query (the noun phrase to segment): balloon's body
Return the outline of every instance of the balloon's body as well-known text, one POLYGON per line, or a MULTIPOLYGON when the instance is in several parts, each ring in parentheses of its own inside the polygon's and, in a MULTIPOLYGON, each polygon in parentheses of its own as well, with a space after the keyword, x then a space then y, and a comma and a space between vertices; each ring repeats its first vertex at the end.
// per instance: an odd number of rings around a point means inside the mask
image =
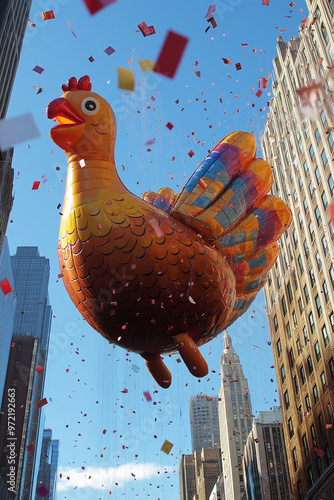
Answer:
POLYGON ((272 181, 270 164, 255 158, 255 141, 252 135, 239 132, 231 134, 219 143, 190 179, 179 197, 166 187, 157 193, 146 192, 143 200, 129 192, 120 181, 115 168, 113 151, 116 132, 115 119, 110 106, 99 96, 91 92, 88 77, 83 77, 78 84, 74 78, 70 80, 62 98, 52 101, 48 107, 48 118, 55 118, 59 124, 50 131, 53 141, 64 149, 68 157, 68 171, 64 205, 59 238, 59 260, 64 283, 73 302, 91 326, 109 340, 123 347, 139 353, 144 357, 152 374, 163 388, 170 385, 171 377, 160 356, 164 352, 179 351, 192 374, 203 377, 207 372, 207 366, 197 347, 213 338, 246 311, 265 282, 267 272, 276 260, 278 251, 276 241, 290 223, 291 213, 282 201, 268 194, 272 181))

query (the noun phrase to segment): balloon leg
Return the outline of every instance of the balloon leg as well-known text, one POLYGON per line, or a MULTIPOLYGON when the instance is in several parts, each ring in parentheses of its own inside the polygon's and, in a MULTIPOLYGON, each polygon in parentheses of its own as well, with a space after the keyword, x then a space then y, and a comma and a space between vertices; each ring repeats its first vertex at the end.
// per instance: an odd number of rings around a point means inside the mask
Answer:
POLYGON ((174 343, 178 349, 181 356, 191 374, 195 376, 202 377, 208 374, 208 367, 206 362, 196 345, 189 336, 188 334, 179 334, 174 337, 174 343))
POLYGON ((162 357, 158 354, 142 354, 143 359, 144 358, 149 371, 153 377, 160 386, 164 388, 168 388, 171 383, 171 374, 164 363, 162 357))

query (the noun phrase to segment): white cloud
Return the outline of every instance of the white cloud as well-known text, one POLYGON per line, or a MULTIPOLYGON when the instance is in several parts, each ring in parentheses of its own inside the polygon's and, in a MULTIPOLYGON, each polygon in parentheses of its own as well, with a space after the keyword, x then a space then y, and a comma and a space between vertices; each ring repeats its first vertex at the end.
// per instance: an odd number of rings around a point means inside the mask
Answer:
POLYGON ((62 476, 57 478, 57 491, 64 491, 75 488, 90 488, 100 490, 114 487, 116 482, 120 485, 130 481, 151 479, 160 477, 165 471, 170 472, 173 468, 150 462, 142 464, 133 462, 121 465, 117 467, 95 467, 89 466, 83 470, 80 468, 72 468, 58 469, 62 476))

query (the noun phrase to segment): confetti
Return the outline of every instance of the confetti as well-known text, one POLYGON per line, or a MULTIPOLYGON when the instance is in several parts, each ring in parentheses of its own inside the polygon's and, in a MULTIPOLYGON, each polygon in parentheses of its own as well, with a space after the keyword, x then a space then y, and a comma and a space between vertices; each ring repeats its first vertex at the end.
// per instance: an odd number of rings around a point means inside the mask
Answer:
POLYGON ((152 398, 149 392, 147 391, 143 392, 143 393, 145 397, 148 402, 152 401, 152 398))
POLYGON ((91 14, 94 14, 100 10, 104 8, 110 4, 118 0, 83 0, 84 4, 85 3, 91 14))
POLYGON ((173 78, 175 74, 182 57, 184 51, 189 39, 170 30, 167 35, 157 61, 154 68, 154 71, 170 78, 173 78))
POLYGON ((167 440, 165 440, 161 448, 161 451, 166 452, 164 453, 169 454, 173 446, 174 445, 167 440))
POLYGON ((36 181, 33 183, 32 190, 38 190, 40 183, 40 181, 36 181))
POLYGON ((33 68, 33 71, 37 72, 38 74, 42 74, 44 72, 44 68, 41 67, 37 65, 33 68))
POLYGON ((53 10, 49 10, 51 11, 42 12, 41 15, 43 20, 46 21, 44 20, 54 19, 55 17, 53 10))
POLYGON ((26 114, 22 115, 12 118, 0 120, 0 149, 4 151, 10 147, 22 142, 28 141, 28 140, 36 138, 40 136, 37 126, 33 117, 31 113, 26 114))
POLYGON ((166 125, 166 127, 170 130, 172 130, 173 126, 169 121, 166 125))
POLYGON ((72 28, 68 20, 67 23, 71 31, 75 38, 77 38, 77 37, 72 28))
POLYGON ((148 27, 145 22, 143 22, 139 24, 138 27, 143 35, 144 37, 152 35, 156 33, 154 28, 155 27, 151 26, 148 27))
POLYGON ((48 497, 49 495, 49 491, 46 487, 45 485, 42 485, 36 489, 36 491, 40 497, 48 497))
POLYGON ((104 51, 108 56, 112 55, 115 51, 115 49, 114 49, 110 46, 108 46, 104 51))
POLYGON ((132 71, 122 68, 118 67, 117 69, 118 73, 118 86, 120 89, 131 90, 129 91, 134 91, 134 75, 132 71))
POLYGON ((40 365, 39 364, 36 368, 36 371, 39 373, 43 372, 44 368, 40 365))
POLYGON ((152 71, 155 65, 154 61, 153 61, 149 59, 140 59, 142 60, 138 60, 140 67, 143 72, 152 71))
POLYGON ((0 287, 5 296, 7 296, 10 292, 14 291, 13 290, 8 279, 6 278, 1 281, 0 282, 0 287))
POLYGON ((236 70, 241 70, 242 68, 241 67, 241 63, 237 63, 235 64, 236 70))
POLYGON ((214 4, 209 7, 207 12, 205 16, 205 19, 209 19, 210 18, 212 13, 215 12, 216 5, 214 4))
POLYGON ((40 408, 47 404, 48 404, 48 402, 46 398, 43 398, 43 399, 37 402, 36 403, 37 408, 40 408))

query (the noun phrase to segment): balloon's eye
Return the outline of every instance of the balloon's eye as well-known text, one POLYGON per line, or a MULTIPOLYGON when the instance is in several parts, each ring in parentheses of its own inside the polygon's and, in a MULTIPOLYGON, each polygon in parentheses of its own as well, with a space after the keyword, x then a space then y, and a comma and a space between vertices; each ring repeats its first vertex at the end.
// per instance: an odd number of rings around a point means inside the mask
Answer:
POLYGON ((87 98, 86 98, 82 101, 81 106, 82 109, 85 114, 92 115, 96 114, 100 109, 100 103, 95 99, 91 97, 87 98))

